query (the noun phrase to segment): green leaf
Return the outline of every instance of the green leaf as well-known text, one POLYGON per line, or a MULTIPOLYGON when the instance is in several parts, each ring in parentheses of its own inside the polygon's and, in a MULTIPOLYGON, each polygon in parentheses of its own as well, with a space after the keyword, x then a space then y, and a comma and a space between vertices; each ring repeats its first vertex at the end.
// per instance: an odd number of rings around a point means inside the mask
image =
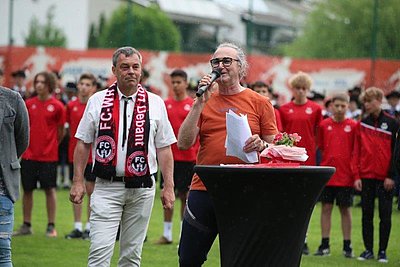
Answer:
POLYGON ((38 19, 34 16, 31 21, 29 30, 28 34, 25 38, 25 44, 28 46, 38 46, 43 45, 41 46, 56 47, 66 47, 67 39, 65 34, 62 29, 57 27, 53 24, 54 16, 54 7, 52 4, 47 11, 46 16, 47 21, 43 25, 39 23, 38 19))
MULTIPOLYGON (((315 9, 309 16, 304 28, 304 33, 295 40, 292 44, 281 47, 286 56, 305 58, 371 58, 372 44, 374 5, 375 0, 330 0, 328 1, 319 1, 315 9)), ((378 7, 377 57, 396 59, 400 58, 400 15, 400 6, 397 0, 377 0, 378 7)))

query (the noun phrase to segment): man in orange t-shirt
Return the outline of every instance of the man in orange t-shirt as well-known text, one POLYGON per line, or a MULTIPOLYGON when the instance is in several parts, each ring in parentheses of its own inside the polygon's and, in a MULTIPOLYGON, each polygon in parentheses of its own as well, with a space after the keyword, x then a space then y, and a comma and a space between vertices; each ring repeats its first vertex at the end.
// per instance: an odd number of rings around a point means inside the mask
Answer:
MULTIPOLYGON (((180 128, 178 139, 178 148, 187 149, 195 143, 197 136, 200 136, 200 148, 197 159, 197 165, 211 165, 245 163, 238 158, 226 155, 225 143, 226 135, 226 113, 230 110, 238 114, 247 114, 250 128, 253 134, 245 143, 243 151, 247 153, 264 150, 268 142, 272 142, 277 131, 274 110, 269 100, 253 91, 240 85, 240 81, 245 75, 247 67, 246 57, 242 49, 232 43, 224 43, 219 45, 210 62, 213 69, 220 69, 221 76, 216 81, 214 92, 206 91, 203 96, 196 99, 191 110, 180 128)), ((217 225, 214 210, 209 196, 204 185, 196 173, 192 180, 183 221, 181 238, 178 252, 180 266, 201 266, 207 258, 208 253, 218 233, 217 225)), ((199 86, 211 85, 211 75, 206 75, 200 81, 199 86)))

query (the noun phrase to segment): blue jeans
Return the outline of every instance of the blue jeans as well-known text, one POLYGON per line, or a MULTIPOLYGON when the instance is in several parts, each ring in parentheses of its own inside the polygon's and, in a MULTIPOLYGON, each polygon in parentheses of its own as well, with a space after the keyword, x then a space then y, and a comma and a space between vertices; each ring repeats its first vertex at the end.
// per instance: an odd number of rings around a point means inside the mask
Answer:
POLYGON ((0 267, 12 267, 11 256, 11 237, 13 229, 14 221, 14 203, 6 196, 0 195, 0 267))

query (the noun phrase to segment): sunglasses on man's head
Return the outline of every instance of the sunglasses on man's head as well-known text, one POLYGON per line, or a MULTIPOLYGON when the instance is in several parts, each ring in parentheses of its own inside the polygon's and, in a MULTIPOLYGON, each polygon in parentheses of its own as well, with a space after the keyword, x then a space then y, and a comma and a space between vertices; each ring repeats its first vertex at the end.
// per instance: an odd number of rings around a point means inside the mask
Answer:
POLYGON ((234 59, 230 57, 224 57, 222 58, 215 58, 210 60, 210 63, 212 67, 219 67, 221 61, 224 67, 229 67, 232 63, 234 61, 239 61, 238 59, 234 59))

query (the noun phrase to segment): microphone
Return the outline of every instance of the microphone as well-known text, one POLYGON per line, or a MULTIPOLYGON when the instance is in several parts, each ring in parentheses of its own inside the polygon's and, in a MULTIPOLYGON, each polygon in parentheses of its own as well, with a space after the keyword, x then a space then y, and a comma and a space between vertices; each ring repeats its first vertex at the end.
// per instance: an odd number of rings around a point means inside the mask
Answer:
POLYGON ((221 70, 222 69, 218 68, 212 71, 210 75, 211 75, 211 80, 210 84, 199 87, 196 93, 196 96, 199 97, 203 95, 204 93, 210 86, 215 80, 221 76, 221 70))

